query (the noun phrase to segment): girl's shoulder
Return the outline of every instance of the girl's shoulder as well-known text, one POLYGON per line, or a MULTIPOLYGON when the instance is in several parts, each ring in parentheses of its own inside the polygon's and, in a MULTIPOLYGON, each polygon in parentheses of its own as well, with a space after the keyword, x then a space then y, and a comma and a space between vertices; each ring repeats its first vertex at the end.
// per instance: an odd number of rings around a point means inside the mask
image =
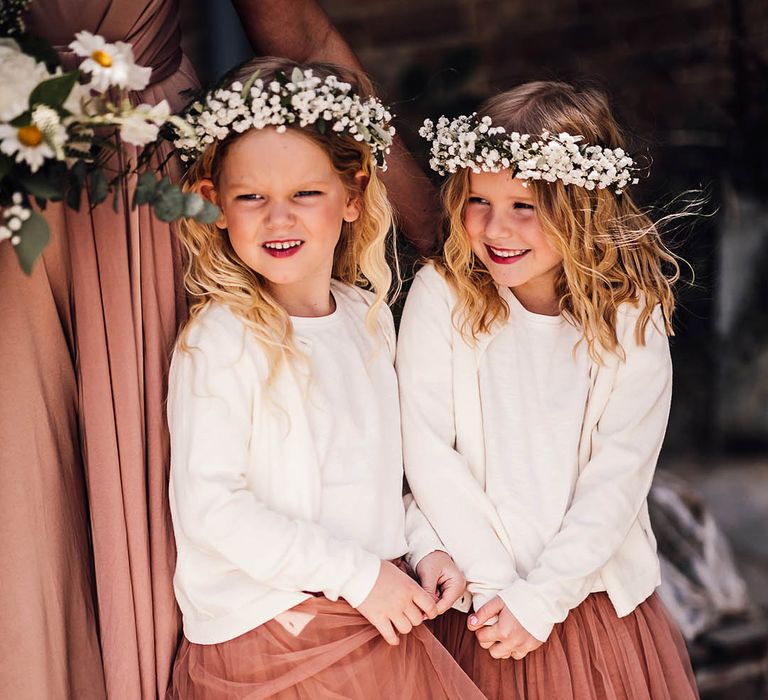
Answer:
POLYGON ((259 343, 248 341, 251 335, 242 319, 225 304, 211 301, 190 319, 180 335, 173 355, 192 356, 203 356, 210 365, 227 366, 243 361, 247 356, 254 360, 254 355, 265 355, 259 343))

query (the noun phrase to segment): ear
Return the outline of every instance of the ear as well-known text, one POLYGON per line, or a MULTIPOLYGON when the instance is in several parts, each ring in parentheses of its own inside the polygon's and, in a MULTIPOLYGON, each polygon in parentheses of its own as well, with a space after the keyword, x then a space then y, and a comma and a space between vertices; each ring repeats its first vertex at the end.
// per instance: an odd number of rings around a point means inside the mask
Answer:
POLYGON ((220 211, 220 216, 214 223, 217 228, 222 229, 227 229, 226 217, 223 209, 220 204, 218 194, 212 181, 208 178, 203 178, 198 182, 194 188, 196 193, 217 206, 220 211))
POLYGON ((361 169, 354 175, 355 186, 354 191, 348 195, 343 218, 345 222, 351 222, 355 221, 360 217, 362 210, 362 201, 363 193, 368 184, 369 178, 361 169))

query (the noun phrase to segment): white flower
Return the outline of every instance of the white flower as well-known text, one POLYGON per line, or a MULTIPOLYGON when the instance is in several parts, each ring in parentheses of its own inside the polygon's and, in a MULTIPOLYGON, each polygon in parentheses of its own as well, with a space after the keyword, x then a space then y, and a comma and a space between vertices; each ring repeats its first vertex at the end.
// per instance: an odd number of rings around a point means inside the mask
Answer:
POLYGON ((42 165, 46 158, 55 158, 55 152, 45 139, 42 131, 35 124, 19 127, 14 127, 8 124, 0 124, 0 152, 10 156, 15 155, 15 162, 26 162, 32 172, 36 172, 42 165))
POLYGON ((134 61, 133 52, 131 46, 123 42, 109 43, 102 37, 86 31, 82 31, 76 34, 76 40, 70 43, 69 47, 79 56, 87 57, 80 66, 81 70, 91 74, 92 78, 89 87, 100 92, 105 92, 111 87, 117 87, 131 90, 143 90, 149 82, 151 68, 137 66, 134 61))
POLYGON ((33 89, 41 82, 51 77, 44 64, 38 62, 32 57, 21 52, 17 44, 11 40, 1 40, 0 45, 0 121, 7 123, 29 108, 29 97, 33 89))

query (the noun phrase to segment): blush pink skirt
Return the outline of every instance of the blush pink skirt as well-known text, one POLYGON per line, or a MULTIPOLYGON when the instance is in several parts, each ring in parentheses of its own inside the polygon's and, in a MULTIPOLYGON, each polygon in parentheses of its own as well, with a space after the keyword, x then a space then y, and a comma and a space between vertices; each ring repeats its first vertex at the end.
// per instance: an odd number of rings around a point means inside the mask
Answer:
POLYGON ((313 597, 262 625, 234 639, 219 644, 201 645, 183 640, 176 659, 168 700, 221 700, 274 698, 280 700, 374 700, 484 700, 482 694, 431 632, 423 624, 400 638, 399 646, 390 646, 361 614, 342 600, 333 602, 323 597, 313 597))
POLYGON ((496 660, 479 645, 474 634, 467 629, 467 615, 452 609, 432 623, 434 633, 489 700, 694 700, 699 697, 689 659, 682 636, 670 619, 659 598, 654 594, 626 617, 619 619, 606 593, 594 593, 570 613, 564 622, 555 626, 547 642, 521 660, 496 660))

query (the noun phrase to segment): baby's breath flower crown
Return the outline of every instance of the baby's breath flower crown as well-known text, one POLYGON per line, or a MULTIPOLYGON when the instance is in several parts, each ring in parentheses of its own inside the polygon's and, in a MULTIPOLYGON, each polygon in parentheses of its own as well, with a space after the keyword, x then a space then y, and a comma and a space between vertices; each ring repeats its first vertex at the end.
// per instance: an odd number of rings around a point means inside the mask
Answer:
POLYGON ((637 169, 632 158, 620 148, 613 149, 581 143, 581 136, 562 133, 555 135, 545 131, 538 137, 516 132, 508 133, 502 126, 493 126, 490 117, 480 117, 475 113, 469 116, 460 116, 451 121, 443 115, 436 124, 427 119, 419 131, 421 136, 432 142, 430 167, 441 175, 456 173, 458 169, 468 168, 475 172, 499 172, 506 169, 513 169, 515 178, 526 181, 537 180, 552 182, 557 180, 591 190, 613 187, 619 195, 629 183, 638 183, 633 176, 637 169))
POLYGON ((204 100, 193 103, 187 111, 186 120, 194 134, 180 134, 174 142, 183 161, 188 163, 198 157, 208 145, 225 138, 233 131, 241 133, 251 128, 260 129, 273 126, 283 133, 289 125, 305 126, 314 125, 323 134, 328 130, 348 134, 369 147, 378 166, 386 170, 385 155, 389 152, 395 130, 390 124, 392 115, 376 97, 362 98, 353 91, 353 86, 331 75, 323 79, 314 75, 312 70, 295 67, 290 76, 280 73, 267 83, 259 77, 258 71, 244 83, 236 81, 223 88, 215 89, 207 94, 204 100))

